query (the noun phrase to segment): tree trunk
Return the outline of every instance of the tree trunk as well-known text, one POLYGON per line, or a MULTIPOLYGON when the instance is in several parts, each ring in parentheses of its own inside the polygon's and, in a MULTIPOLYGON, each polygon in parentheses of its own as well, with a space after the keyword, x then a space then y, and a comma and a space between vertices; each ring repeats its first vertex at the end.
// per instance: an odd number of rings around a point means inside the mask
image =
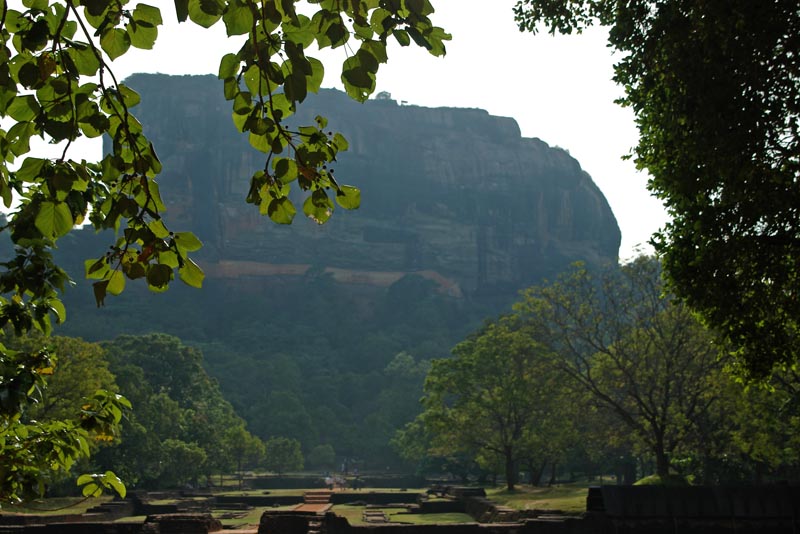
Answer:
POLYGON ((505 454, 505 471, 507 490, 510 491, 515 491, 516 475, 516 466, 514 460, 512 451, 510 449, 506 449, 505 454))
POLYGON ((551 465, 551 471, 550 478, 548 484, 548 486, 553 486, 556 482, 556 474, 557 462, 552 462, 551 465))
POLYGON ((532 478, 531 485, 535 486, 539 486, 541 483, 542 477, 547 465, 547 460, 543 460, 539 466, 537 466, 535 470, 532 470, 531 477, 532 478))
POLYGON ((656 455, 656 473, 663 481, 667 478, 669 474, 669 469, 670 463, 667 455, 663 448, 659 448, 655 451, 656 455))

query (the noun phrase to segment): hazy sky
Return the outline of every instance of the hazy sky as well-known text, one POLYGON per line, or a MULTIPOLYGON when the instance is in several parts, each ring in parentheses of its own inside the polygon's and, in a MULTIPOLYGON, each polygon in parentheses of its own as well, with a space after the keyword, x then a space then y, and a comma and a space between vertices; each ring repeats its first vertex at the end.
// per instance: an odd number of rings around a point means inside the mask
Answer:
MULTIPOLYGON (((389 62, 379 71, 377 91, 389 91, 394 99, 416 105, 482 108, 494 115, 512 117, 517 121, 524 137, 538 137, 551 145, 567 149, 593 178, 608 199, 622 231, 621 259, 631 257, 636 246, 643 243, 667 220, 663 207, 646 192, 646 175, 636 171, 632 162, 620 160, 635 145, 637 136, 632 113, 612 103, 622 92, 611 80, 613 60, 603 29, 566 37, 520 33, 514 24, 512 8, 516 0, 431 0, 437 11, 431 18, 453 35, 446 58, 435 58, 415 47, 391 46, 389 62)), ((157 2, 162 8, 167 27, 161 29, 156 50, 143 52, 132 50, 114 63, 114 70, 120 78, 135 72, 158 72, 172 74, 204 74, 217 72, 220 57, 226 52, 238 50, 238 41, 226 39, 222 22, 207 31, 190 24, 176 24, 172 2, 157 2)), ((321 55, 309 53, 321 59, 327 68, 323 87, 340 87, 339 68, 347 53, 342 48, 321 55)))

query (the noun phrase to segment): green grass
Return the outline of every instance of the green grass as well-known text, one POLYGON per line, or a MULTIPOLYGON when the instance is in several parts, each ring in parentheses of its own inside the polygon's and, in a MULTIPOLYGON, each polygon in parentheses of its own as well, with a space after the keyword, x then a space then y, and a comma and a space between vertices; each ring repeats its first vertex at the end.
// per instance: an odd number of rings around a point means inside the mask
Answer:
POLYGON ((459 523, 475 523, 474 519, 469 515, 462 513, 441 513, 419 514, 407 514, 396 511, 389 514, 391 521, 395 522, 417 524, 436 524, 459 523))
POLYGON ((97 506, 112 499, 109 495, 96 498, 70 497, 66 497, 39 499, 20 505, 14 505, 6 503, 2 503, 1 513, 12 513, 40 515, 44 516, 53 515, 62 515, 83 514, 90 508, 97 506))
POLYGON ((496 503, 520 510, 542 509, 551 510, 558 510, 571 515, 578 515, 586 510, 586 498, 588 490, 587 485, 561 485, 550 487, 541 487, 519 486, 512 493, 503 488, 497 488, 487 489, 487 498, 496 503))
MULTIPOLYGON (((474 521, 468 514, 459 513, 406 514, 404 508, 368 508, 372 511, 378 510, 383 511, 391 522, 417 524, 465 523, 474 521)), ((367 524, 363 519, 363 513, 367 508, 364 506, 340 505, 334 505, 331 510, 337 515, 346 518, 351 525, 362 525, 367 524)))

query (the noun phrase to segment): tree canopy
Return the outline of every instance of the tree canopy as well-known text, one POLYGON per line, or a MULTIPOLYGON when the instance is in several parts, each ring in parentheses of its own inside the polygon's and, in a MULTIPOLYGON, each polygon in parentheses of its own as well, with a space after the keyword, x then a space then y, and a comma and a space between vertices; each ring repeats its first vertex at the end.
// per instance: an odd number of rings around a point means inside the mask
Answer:
POLYGON ((642 257, 619 269, 615 267, 596 274, 580 267, 563 275, 554 284, 526 289, 523 299, 515 305, 516 311, 530 324, 536 338, 560 356, 560 366, 573 381, 593 396, 598 404, 611 411, 627 426, 635 441, 655 458, 657 475, 667 477, 674 456, 697 427, 701 418, 719 399, 713 392, 713 385, 722 381, 720 374, 724 363, 708 332, 685 305, 671 301, 663 290, 657 260, 642 257))
POLYGON ((554 412, 559 390, 558 377, 544 348, 509 318, 488 325, 480 332, 459 344, 453 350, 453 358, 434 360, 425 382, 425 395, 422 400, 424 410, 416 422, 409 425, 407 431, 421 423, 431 436, 431 452, 440 456, 465 453, 474 457, 483 465, 502 465, 508 489, 514 490, 519 463, 529 456, 534 456, 530 445, 542 442, 545 435, 554 436, 553 428, 546 426, 548 414, 554 412))
POLYGON ((638 167, 650 173, 649 189, 663 201, 672 220, 651 240, 662 259, 672 290, 702 315, 708 324, 728 339, 750 373, 765 376, 775 364, 796 362, 800 349, 798 332, 800 272, 800 187, 800 142, 798 135, 800 116, 800 8, 794 0, 754 2, 747 0, 634 0, 622 3, 611 0, 519 0, 514 10, 521 29, 536 31, 542 26, 554 33, 575 33, 595 23, 609 27, 609 46, 622 54, 615 68, 615 80, 626 90, 619 102, 634 111, 641 138, 633 153, 638 167))

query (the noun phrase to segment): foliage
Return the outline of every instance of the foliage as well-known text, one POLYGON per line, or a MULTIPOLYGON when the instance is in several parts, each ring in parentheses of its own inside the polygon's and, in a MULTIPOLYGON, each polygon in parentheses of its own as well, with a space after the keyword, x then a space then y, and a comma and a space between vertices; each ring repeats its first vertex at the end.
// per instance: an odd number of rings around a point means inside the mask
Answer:
MULTIPOLYGON (((183 343, 202 349, 205 369, 220 382, 220 391, 246 423, 249 431, 263 440, 275 435, 299 439, 305 453, 320 444, 330 443, 339 457, 358 458, 360 468, 400 469, 407 466, 387 444, 394 431, 417 415, 428 359, 446 356, 454 344, 479 325, 478 304, 433 294, 424 300, 400 305, 379 289, 374 297, 375 306, 386 313, 374 313, 363 305, 363 295, 354 293, 348 287, 316 280, 301 284, 273 284, 256 293, 250 285, 240 291, 212 280, 200 291, 178 286, 172 289, 169 301, 154 308, 152 298, 144 288, 132 288, 125 296, 124 310, 114 306, 97 310, 90 296, 70 291, 66 302, 75 315, 60 331, 97 340, 98 336, 113 337, 125 332, 138 333, 161 331, 180 337, 183 343), (404 350, 414 364, 394 367, 393 361, 404 350), (439 317, 437 321, 418 322, 419 315, 439 317)), ((155 370, 163 366, 154 361, 155 370)))
POLYGON ((243 471, 246 466, 254 467, 262 462, 266 453, 265 444, 258 438, 250 434, 243 425, 231 428, 224 431, 223 441, 224 440, 223 456, 229 457, 239 476, 239 489, 242 489, 243 471))
POLYGON ((208 475, 217 472, 228 472, 250 458, 253 438, 245 429, 244 424, 221 394, 217 384, 209 378, 202 366, 201 352, 184 345, 176 338, 159 333, 145 336, 121 336, 114 341, 103 343, 108 356, 110 369, 115 374, 118 387, 133 403, 135 410, 123 423, 123 438, 118 445, 101 451, 95 460, 103 467, 114 466, 129 484, 140 487, 173 486, 196 481, 199 474, 208 475), (184 465, 186 458, 193 458, 191 466, 184 465))
POLYGON ((488 324, 482 331, 455 347, 452 359, 434 360, 425 382, 424 412, 419 417, 426 430, 432 435, 432 450, 440 456, 456 452, 466 452, 485 464, 498 460, 502 463, 509 489, 513 489, 516 481, 517 464, 525 448, 540 429, 537 424, 551 405, 547 400, 555 398, 551 393, 554 386, 555 375, 544 350, 528 335, 517 327, 510 318, 488 324))
POLYGON ((74 415, 75 407, 80 406, 85 398, 91 397, 98 389, 113 392, 118 390, 113 374, 109 370, 104 351, 98 344, 87 342, 81 339, 61 336, 45 338, 32 332, 28 337, 9 339, 9 344, 13 349, 30 351, 39 350, 44 344, 53 356, 55 364, 52 375, 48 377, 46 387, 41 390, 41 400, 30 407, 28 415, 35 420, 52 420, 67 419, 74 415))
POLYGON ((800 273, 800 221, 796 213, 800 167, 800 58, 797 53, 800 30, 800 8, 795 0, 778 0, 754 3, 748 0, 697 2, 690 0, 638 0, 622 3, 609 0, 519 0, 514 11, 520 28, 535 32, 541 23, 551 32, 572 33, 597 22, 610 28, 609 46, 621 54, 615 69, 615 79, 626 91, 620 102, 634 111, 641 138, 634 152, 637 165, 651 174, 649 189, 664 202, 672 221, 652 239, 675 293, 701 314, 706 322, 728 340, 748 371, 763 378, 776 363, 792 364, 800 353, 798 330, 800 273))
POLYGON ((537 338, 559 356, 563 371, 594 397, 599 404, 612 411, 630 429, 641 446, 656 458, 658 476, 668 475, 672 454, 686 441, 700 419, 719 399, 709 393, 709 386, 721 380, 722 361, 709 333, 700 325, 686 307, 668 299, 661 284, 658 262, 651 258, 641 257, 619 269, 611 268, 595 276, 579 266, 550 285, 525 290, 523 300, 514 307, 529 323, 537 338))
MULTIPOLYGON (((53 374, 55 362, 46 348, 33 351, 13 350, 0 345, 0 367, 3 379, 0 383, 0 484, 0 502, 16 502, 42 495, 48 485, 69 474, 76 462, 89 457, 93 443, 97 441, 110 441, 114 439, 124 410, 130 408, 130 402, 123 397, 108 391, 98 390, 88 398, 81 399, 81 405, 75 405, 73 414, 50 420, 34 420, 29 417, 29 408, 41 401, 47 375, 53 374)), ((94 494, 101 488, 113 488, 124 496, 125 488, 111 471, 104 474, 88 475, 79 479, 85 494, 94 494)))
POLYGON ((297 440, 283 437, 272 437, 265 442, 265 467, 271 471, 280 474, 290 471, 301 470, 304 465, 304 459, 301 451, 300 444, 297 440))
POLYGON ((179 487, 192 481, 196 487, 198 478, 204 473, 204 468, 208 457, 204 449, 195 443, 188 443, 178 439, 169 438, 163 441, 161 445, 162 461, 161 470, 159 481, 165 487, 179 487))
POLYGON ((308 468, 329 471, 335 469, 336 456, 334 448, 329 444, 322 444, 313 447, 306 457, 306 463, 308 468))

